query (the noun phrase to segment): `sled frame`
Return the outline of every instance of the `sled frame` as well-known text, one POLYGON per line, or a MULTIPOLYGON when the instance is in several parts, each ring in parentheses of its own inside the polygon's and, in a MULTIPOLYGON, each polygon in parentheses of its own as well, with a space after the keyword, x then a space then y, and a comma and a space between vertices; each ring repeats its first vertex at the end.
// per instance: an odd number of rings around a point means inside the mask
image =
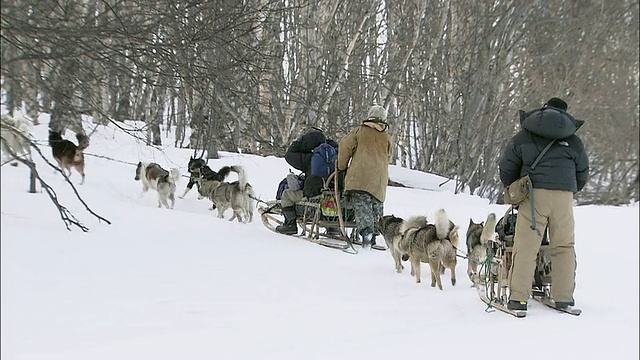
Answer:
MULTIPOLYGON (((308 240, 323 245, 336 248, 347 249, 357 252, 353 246, 353 242, 357 236, 356 225, 355 221, 345 221, 344 216, 345 205, 339 190, 336 170, 325 180, 320 195, 298 202, 296 205, 304 207, 303 213, 297 216, 297 223, 302 229, 302 233, 298 237, 304 237, 308 240), (334 220, 328 220, 322 213, 322 201, 328 198, 332 198, 335 202, 337 213, 334 220), (339 233, 327 233, 328 228, 335 228, 339 230, 339 233), (329 186, 333 180, 333 186, 329 186), (324 233, 321 229, 325 229, 324 233)), ((271 230, 275 232, 275 227, 272 223, 281 224, 284 222, 275 216, 282 216, 280 201, 276 200, 267 203, 267 207, 262 207, 258 210, 261 216, 264 225, 271 230)))
MULTIPOLYGON (((475 284, 480 295, 484 302, 491 306, 496 304, 496 308, 504 307, 506 309, 509 295, 508 282, 509 270, 511 266, 513 251, 513 235, 505 236, 503 241, 497 236, 486 244, 486 249, 487 259, 483 264, 480 270, 480 284, 475 284)), ((551 279, 550 274, 551 270, 547 255, 550 245, 541 245, 536 260, 536 266, 532 288, 532 294, 540 297, 549 298, 550 294, 551 279)))

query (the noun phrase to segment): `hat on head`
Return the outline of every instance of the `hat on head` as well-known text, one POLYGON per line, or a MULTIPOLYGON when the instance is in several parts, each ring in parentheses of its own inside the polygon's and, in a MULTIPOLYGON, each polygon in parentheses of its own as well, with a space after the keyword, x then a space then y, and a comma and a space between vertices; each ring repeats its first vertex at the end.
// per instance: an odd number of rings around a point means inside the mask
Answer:
POLYGON ((374 118, 378 119, 382 121, 386 121, 387 114, 386 113, 386 109, 383 107, 379 105, 374 105, 372 106, 371 106, 368 112, 368 118, 374 118))
POLYGON ((545 104, 545 106, 547 106, 557 108, 565 111, 568 109, 568 105, 565 101, 561 99, 556 97, 552 97, 552 98, 548 100, 545 104))

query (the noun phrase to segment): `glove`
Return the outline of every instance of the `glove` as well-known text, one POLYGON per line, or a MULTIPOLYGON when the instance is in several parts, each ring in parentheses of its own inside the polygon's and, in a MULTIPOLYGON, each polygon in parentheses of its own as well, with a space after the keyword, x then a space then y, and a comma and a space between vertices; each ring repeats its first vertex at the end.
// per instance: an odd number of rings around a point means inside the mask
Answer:
POLYGON ((347 170, 346 169, 344 170, 338 170, 337 176, 338 186, 338 190, 340 194, 342 194, 344 190, 345 183, 345 179, 347 170))

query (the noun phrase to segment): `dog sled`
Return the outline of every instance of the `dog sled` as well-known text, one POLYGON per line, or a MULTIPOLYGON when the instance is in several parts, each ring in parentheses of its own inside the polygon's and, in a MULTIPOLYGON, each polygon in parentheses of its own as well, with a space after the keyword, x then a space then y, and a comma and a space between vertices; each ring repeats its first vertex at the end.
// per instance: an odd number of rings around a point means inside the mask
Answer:
MULTIPOLYGON (((296 204, 297 224, 303 230, 300 234, 292 235, 316 244, 354 254, 358 252, 353 245, 361 245, 362 241, 356 230, 355 216, 351 204, 350 199, 339 191, 337 176, 337 171, 334 171, 325 182, 320 195, 310 198, 306 198, 296 204)), ((258 209, 263 223, 268 229, 276 232, 276 226, 283 224, 283 215, 280 200, 271 200, 263 203, 258 209)), ((373 245, 371 249, 383 251, 387 248, 379 245, 373 245)))
MULTIPOLYGON (((516 310, 508 309, 508 272, 511 265, 517 211, 511 206, 506 214, 496 225, 496 236, 486 244, 486 257, 480 268, 479 275, 479 281, 475 285, 481 300, 487 305, 487 312, 492 308, 522 319, 527 314, 527 310, 516 310)), ((565 309, 557 309, 551 297, 551 261, 548 253, 549 245, 549 230, 545 228, 541 247, 538 253, 532 286, 532 298, 537 301, 553 309, 573 315, 581 315, 581 310, 572 306, 565 309)))

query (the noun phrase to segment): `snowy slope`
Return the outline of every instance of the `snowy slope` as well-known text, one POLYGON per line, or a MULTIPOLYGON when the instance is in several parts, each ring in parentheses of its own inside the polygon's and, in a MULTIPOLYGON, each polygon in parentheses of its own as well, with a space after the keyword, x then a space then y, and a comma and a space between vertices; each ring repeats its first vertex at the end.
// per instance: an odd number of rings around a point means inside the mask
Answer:
MULTIPOLYGON (((161 150, 148 148, 114 127, 97 129, 86 152, 118 161, 87 155, 87 180, 78 190, 91 209, 113 223, 101 223, 84 210, 60 176, 38 159, 37 164, 42 176, 55 188, 60 199, 91 231, 67 231, 45 193, 27 194, 28 172, 24 166, 1 168, 1 359, 375 359, 408 358, 490 359, 506 356, 523 359, 601 358, 638 359, 638 206, 620 207, 587 206, 575 208, 578 261, 576 299, 583 312, 579 318, 561 314, 532 302, 527 319, 517 319, 498 312, 488 313, 467 280, 464 260, 458 262, 458 284, 452 287, 448 273, 443 277, 444 292, 430 287, 428 281, 417 285, 407 271, 396 275, 390 253, 365 251, 353 256, 266 230, 256 215, 252 224, 231 223, 215 217, 206 200, 198 201, 194 190, 172 210, 158 209, 155 194, 150 192, 140 198, 141 183, 134 181, 134 162, 151 160, 186 171, 190 151, 167 146, 161 150)), ((464 236, 470 218, 482 222, 490 211, 500 215, 507 209, 471 195, 454 195, 450 184, 437 188, 443 178, 391 166, 391 178, 421 189, 389 188, 384 211, 398 216, 431 215, 439 208, 445 208, 464 236)), ((243 165, 260 199, 273 199, 277 185, 289 169, 283 158, 222 153, 222 159, 208 161, 213 170, 229 164, 243 165)), ((33 129, 37 139, 46 140, 46 124, 33 129)), ((182 194, 188 178, 182 178, 177 191, 182 194)), ((77 185, 80 177, 74 173, 70 179, 77 185)), ((45 146, 42 151, 50 158, 50 150, 45 146)))

